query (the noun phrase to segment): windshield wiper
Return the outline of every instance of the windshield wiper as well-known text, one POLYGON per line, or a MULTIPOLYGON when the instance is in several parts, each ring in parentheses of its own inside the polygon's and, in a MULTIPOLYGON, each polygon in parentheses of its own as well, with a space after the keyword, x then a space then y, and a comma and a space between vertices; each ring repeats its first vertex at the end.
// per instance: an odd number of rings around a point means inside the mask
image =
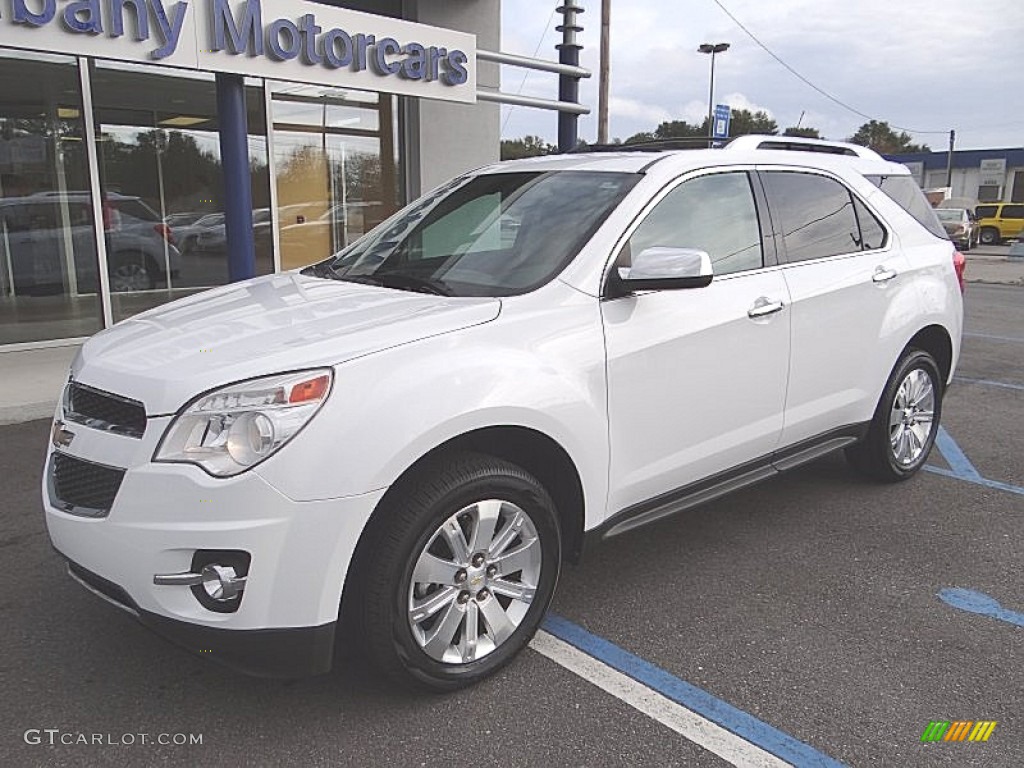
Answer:
POLYGON ((389 272, 372 274, 350 275, 351 274, 339 275, 333 272, 332 277, 337 280, 367 284, 408 291, 446 296, 452 296, 452 290, 440 280, 418 277, 401 273, 389 272))
POLYGON ((327 261, 311 265, 307 268, 303 269, 301 273, 324 279, 340 279, 332 265, 331 261, 327 261))
POLYGON ((378 272, 373 276, 379 279, 382 286, 387 287, 445 296, 452 296, 452 291, 443 281, 433 278, 426 278, 408 274, 395 272, 378 272))

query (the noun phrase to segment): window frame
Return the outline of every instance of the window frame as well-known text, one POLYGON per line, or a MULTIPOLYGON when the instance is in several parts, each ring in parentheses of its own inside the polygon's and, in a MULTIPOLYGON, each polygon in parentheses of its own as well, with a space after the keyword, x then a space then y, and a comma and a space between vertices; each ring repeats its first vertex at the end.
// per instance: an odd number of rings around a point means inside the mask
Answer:
POLYGON ((763 264, 756 268, 714 276, 709 288, 716 282, 740 277, 783 266, 783 262, 779 260, 777 248, 770 223, 766 199, 753 164, 737 164, 707 167, 688 171, 670 180, 652 195, 616 239, 606 257, 599 294, 601 301, 628 298, 610 289, 610 284, 619 254, 635 232, 657 206, 680 185, 701 177, 726 173, 744 173, 750 185, 762 246, 763 264))
POLYGON ((857 193, 843 177, 823 169, 794 166, 758 166, 756 171, 765 194, 766 204, 773 221, 773 233, 776 240, 779 263, 784 266, 809 264, 850 258, 868 254, 882 253, 891 249, 894 238, 892 228, 883 216, 861 195, 857 193), (862 243, 863 232, 855 203, 859 203, 876 219, 885 234, 882 247, 844 252, 827 256, 790 261, 784 236, 779 227, 774 226, 776 215, 768 201, 767 188, 764 178, 766 174, 775 172, 794 173, 823 177, 840 184, 851 197, 851 205, 862 243))

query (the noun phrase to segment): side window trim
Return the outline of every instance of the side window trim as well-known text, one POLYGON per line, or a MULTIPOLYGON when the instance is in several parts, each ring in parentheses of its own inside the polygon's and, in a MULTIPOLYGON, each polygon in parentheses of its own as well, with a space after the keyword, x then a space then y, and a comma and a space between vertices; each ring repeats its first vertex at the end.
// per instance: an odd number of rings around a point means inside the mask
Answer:
POLYGON ((842 178, 823 170, 796 166, 757 166, 754 170, 759 184, 764 192, 767 210, 772 222, 772 233, 778 255, 778 263, 783 266, 848 258, 866 253, 883 251, 889 248, 893 240, 892 231, 882 217, 878 216, 877 211, 847 185, 842 178), (790 261, 782 232, 774 225, 775 217, 767 195, 767 187, 764 180, 764 174, 772 172, 786 172, 817 176, 829 179, 841 185, 850 196, 861 244, 864 237, 855 202, 859 202, 876 218, 884 233, 883 245, 877 249, 861 249, 819 258, 806 259, 798 261, 790 261))
POLYGON ((753 165, 736 165, 734 166, 715 166, 708 168, 691 169, 665 183, 646 203, 619 236, 606 257, 599 294, 601 300, 613 300, 620 297, 616 296, 608 297, 607 289, 610 275, 624 246, 647 217, 663 200, 677 188, 688 181, 704 176, 725 173, 745 173, 750 187, 762 237, 762 266, 757 269, 723 275, 720 279, 726 279, 739 275, 744 275, 771 267, 784 265, 776 256, 774 241, 770 242, 773 263, 769 263, 769 245, 764 236, 764 220, 758 196, 759 181, 755 183, 756 169, 753 165))
POLYGON ((755 169, 748 172, 748 177, 753 191, 761 235, 764 263, 764 267, 785 265, 784 248, 781 235, 775 225, 760 172, 755 169))

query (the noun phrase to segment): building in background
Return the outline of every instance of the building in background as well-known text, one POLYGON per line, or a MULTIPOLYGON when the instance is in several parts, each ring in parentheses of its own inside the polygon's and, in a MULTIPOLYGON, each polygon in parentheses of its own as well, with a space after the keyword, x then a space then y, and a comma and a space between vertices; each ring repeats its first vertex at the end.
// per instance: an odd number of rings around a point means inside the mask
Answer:
POLYGON ((62 0, 5 3, 0 23, 0 349, 69 343, 148 308, 229 281, 224 206, 226 189, 222 166, 215 71, 243 74, 257 274, 264 274, 322 260, 386 218, 404 202, 461 172, 499 159, 499 106, 477 100, 477 90, 498 90, 498 65, 476 61, 476 49, 499 49, 501 0, 338 2, 321 4, 297 0, 204 0, 174 4, 151 0, 69 5, 62 0), (397 43, 373 47, 370 35, 397 43))
POLYGON ((1024 203, 1024 147, 1005 149, 965 150, 953 151, 951 184, 947 185, 948 152, 942 151, 886 156, 891 160, 907 165, 920 186, 926 190, 950 187, 947 197, 985 202, 1007 202, 1024 203))

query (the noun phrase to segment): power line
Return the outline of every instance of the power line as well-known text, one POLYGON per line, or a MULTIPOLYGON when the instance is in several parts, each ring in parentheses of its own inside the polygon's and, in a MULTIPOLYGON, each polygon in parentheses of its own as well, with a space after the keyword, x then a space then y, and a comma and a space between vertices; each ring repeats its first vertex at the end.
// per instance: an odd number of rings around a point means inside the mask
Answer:
MULTIPOLYGON (((532 58, 536 58, 543 42, 549 31, 557 10, 555 7, 551 13, 540 38, 536 46, 532 58)), ((515 108, 514 105, 508 108, 501 130, 501 136, 503 136, 512 112, 515 108)), ((524 89, 526 81, 532 70, 527 70, 524 74, 518 89, 515 95, 520 95, 524 89)))
MULTIPOLYGON (((745 26, 718 0, 712 0, 731 20, 761 48, 787 70, 801 81, 826 98, 843 108, 869 121, 884 122, 847 104, 815 84, 796 70, 770 49, 745 26)), ((916 134, 947 134, 949 130, 919 130, 888 123, 894 129, 916 134)))

